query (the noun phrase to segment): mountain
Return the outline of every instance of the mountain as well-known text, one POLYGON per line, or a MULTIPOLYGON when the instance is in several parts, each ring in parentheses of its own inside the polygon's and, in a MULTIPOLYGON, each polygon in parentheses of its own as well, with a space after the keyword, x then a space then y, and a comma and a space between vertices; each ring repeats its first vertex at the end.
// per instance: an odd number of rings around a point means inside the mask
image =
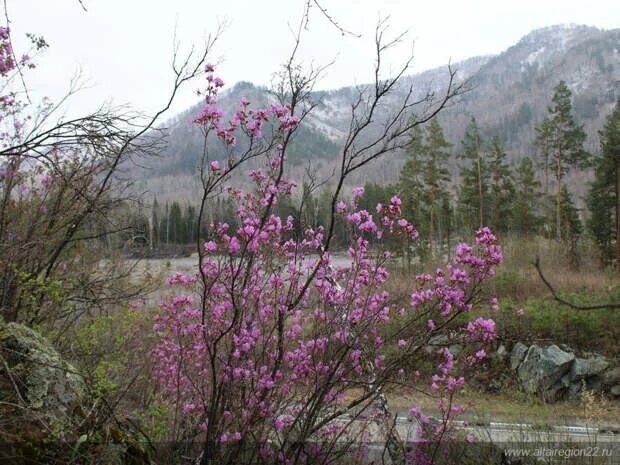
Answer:
MULTIPOLYGON (((620 29, 605 30, 579 25, 559 25, 534 30, 513 46, 495 56, 474 57, 454 65, 459 80, 468 80, 471 89, 442 112, 439 118, 447 137, 457 151, 469 119, 475 116, 486 138, 498 134, 513 162, 525 154, 533 155, 532 143, 535 137, 535 128, 545 118, 554 88, 560 80, 566 81, 573 94, 573 106, 576 118, 584 127, 588 136, 587 148, 595 152, 598 147, 598 131, 604 118, 610 111, 620 90, 620 29)), ((356 90, 353 86, 335 90, 315 92, 313 97, 319 104, 297 135, 294 150, 289 154, 293 178, 301 178, 309 159, 318 173, 327 175, 332 170, 349 122, 350 106, 356 90)), ((190 122, 200 109, 199 103, 167 123, 169 137, 165 154, 147 170, 136 173, 144 188, 161 197, 193 198, 197 156, 203 148, 201 131, 190 122)), ((222 94, 219 103, 227 113, 236 109, 243 95, 257 107, 268 104, 271 98, 267 90, 247 82, 241 82, 222 94)), ((381 160, 381 169, 368 168, 351 181, 356 183, 368 181, 387 183, 396 181, 403 162, 403 154, 395 154, 381 160)), ((445 87, 448 74, 446 66, 406 77, 402 84, 413 84, 422 92, 430 88, 439 91, 445 87)), ((215 150, 213 157, 223 156, 215 150)))

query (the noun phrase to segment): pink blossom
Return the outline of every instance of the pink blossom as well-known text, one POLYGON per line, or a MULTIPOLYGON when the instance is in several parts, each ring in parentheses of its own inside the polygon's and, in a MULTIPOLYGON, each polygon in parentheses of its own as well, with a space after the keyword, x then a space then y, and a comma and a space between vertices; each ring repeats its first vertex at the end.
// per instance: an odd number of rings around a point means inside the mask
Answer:
POLYGON ((238 253, 241 249, 240 243, 236 237, 232 237, 230 240, 228 247, 228 252, 232 254, 238 253))
POLYGON ((213 241, 209 241, 204 244, 204 250, 209 253, 217 252, 218 248, 217 244, 213 241))
POLYGON ((359 197, 363 196, 365 189, 362 187, 354 187, 352 191, 354 197, 359 197))

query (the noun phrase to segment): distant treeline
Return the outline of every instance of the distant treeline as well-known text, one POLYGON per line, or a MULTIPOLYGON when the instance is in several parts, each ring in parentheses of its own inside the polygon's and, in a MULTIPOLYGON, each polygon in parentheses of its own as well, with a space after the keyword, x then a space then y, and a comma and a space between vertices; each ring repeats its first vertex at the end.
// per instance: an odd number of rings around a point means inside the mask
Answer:
MULTIPOLYGON (((402 199, 404 216, 416 225, 421 236, 416 247, 430 252, 450 245, 464 234, 484 225, 503 235, 531 236, 540 235, 566 242, 569 250, 577 246, 577 240, 587 232, 600 248, 603 261, 607 265, 615 260, 618 165, 620 161, 620 99, 601 130, 601 147, 599 153, 589 153, 584 150, 586 134, 573 117, 571 92, 562 80, 551 97, 548 117, 536 129, 536 138, 529 154, 524 154, 515 166, 511 166, 498 136, 484 139, 475 119, 471 119, 464 137, 456 149, 445 137, 439 121, 434 118, 426 128, 415 127, 406 153, 407 159, 397 183, 389 185, 366 184, 364 194, 357 200, 361 207, 372 212, 377 203, 384 203, 396 194, 402 199), (595 178, 585 199, 588 211, 580 212, 565 177, 570 171, 594 169, 595 178), (453 176, 448 168, 453 157, 460 161, 457 176, 453 176)), ((150 218, 139 214, 133 223, 146 234, 152 245, 196 243, 198 214, 196 204, 176 202, 162 204, 154 199, 150 218)), ((283 199, 277 209, 278 214, 295 218, 299 234, 304 225, 328 225, 331 208, 329 186, 317 190, 305 184, 296 199, 283 199)), ((209 202, 200 230, 201 237, 207 237, 210 223, 225 222, 234 227, 236 219, 233 203, 225 197, 209 202)), ((341 244, 347 242, 343 224, 337 220, 335 227, 341 244)))

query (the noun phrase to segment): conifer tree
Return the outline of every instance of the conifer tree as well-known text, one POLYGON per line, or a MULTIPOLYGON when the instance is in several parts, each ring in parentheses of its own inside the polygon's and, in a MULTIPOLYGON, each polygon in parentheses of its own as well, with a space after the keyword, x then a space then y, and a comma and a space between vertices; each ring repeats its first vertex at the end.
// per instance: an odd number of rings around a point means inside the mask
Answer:
POLYGON ((423 201, 422 197, 423 189, 423 161, 426 151, 426 147, 424 141, 424 132, 420 126, 415 126, 412 133, 410 142, 406 151, 407 159, 401 172, 397 186, 397 191, 402 201, 402 205, 403 217, 415 224, 421 235, 427 233, 425 208, 423 208, 423 201))
POLYGON ((454 221, 454 209, 448 192, 444 192, 441 199, 441 204, 439 208, 438 223, 438 229, 441 234, 439 238, 440 243, 445 243, 448 251, 451 251, 451 240, 454 233, 455 222, 454 221))
POLYGON ((407 159, 401 173, 396 188, 398 194, 402 201, 403 217, 415 224, 418 231, 422 237, 428 237, 428 207, 424 199, 424 161, 427 155, 427 147, 425 142, 426 132, 421 126, 415 126, 412 131, 411 139, 406 151, 407 159))
POLYGON ((184 232, 183 243, 194 243, 196 240, 196 230, 197 214, 196 207, 191 204, 187 204, 185 211, 184 220, 184 232))
POLYGON ((561 215, 562 227, 566 234, 566 238, 570 240, 574 240, 583 233, 583 226, 580 218, 579 211, 574 202, 573 197, 566 186, 564 185, 561 192, 561 215))
POLYGON ((561 82, 556 86, 552 100, 552 106, 548 108, 549 116, 541 125, 538 132, 538 144, 542 143, 541 137, 545 137, 544 143, 548 150, 549 161, 553 166, 555 181, 555 227, 556 237, 559 241, 571 232, 562 230, 562 210, 564 178, 570 168, 587 166, 588 156, 583 147, 586 135, 581 126, 577 124, 572 113, 571 92, 564 81, 561 82))
POLYGON ((494 231, 507 231, 510 223, 511 209, 514 193, 514 188, 511 177, 511 171, 506 161, 507 156, 497 136, 492 138, 491 148, 488 159, 489 183, 490 198, 491 202, 489 207, 490 217, 490 225, 494 231))
POLYGON ((176 244, 180 243, 182 226, 182 217, 181 210, 180 206, 178 202, 174 201, 171 205, 168 219, 170 231, 170 242, 176 244))
POLYGON ((607 117, 605 125, 600 132, 601 142, 600 154, 595 161, 595 179, 591 184, 587 199, 587 204, 591 214, 588 224, 588 228, 602 252, 604 262, 609 265, 613 260, 615 255, 617 273, 620 274, 620 241, 616 240, 620 225, 620 96, 611 114, 607 117))
POLYGON ((560 215, 561 227, 564 232, 563 239, 566 243, 568 247, 568 257, 573 268, 579 268, 579 255, 577 252, 578 240, 583 232, 583 226, 580 218, 579 211, 574 202, 571 194, 564 184, 561 191, 560 215))
POLYGON ((437 230, 437 218, 442 201, 447 194, 447 186, 450 179, 450 174, 447 168, 447 163, 450 156, 449 150, 452 145, 446 140, 441 126, 435 117, 430 124, 422 166, 423 174, 423 188, 422 197, 426 204, 429 211, 428 216, 429 220, 429 243, 431 250, 435 242, 437 230))
POLYGON ((536 232, 539 224, 539 217, 538 215, 541 183, 537 180, 533 162, 531 158, 526 156, 520 162, 516 169, 515 176, 515 194, 513 206, 512 223, 512 229, 516 232, 528 236, 536 232))
POLYGON ((487 216, 486 209, 489 201, 488 186, 486 182, 488 172, 488 168, 483 151, 483 143, 477 123, 475 118, 472 117, 461 142, 462 150, 459 157, 467 161, 468 165, 461 167, 461 183, 459 195, 460 210, 463 216, 463 223, 469 228, 476 229, 485 225, 487 221, 487 216))
POLYGON ((358 204, 359 208, 373 213, 377 204, 388 204, 390 200, 396 193, 396 187, 393 185, 382 185, 375 183, 366 183, 364 186, 364 193, 358 200, 358 204))
POLYGON ((545 195, 549 194, 549 174, 551 158, 551 148, 552 126, 551 120, 545 119, 540 126, 536 128, 536 136, 535 145, 538 150, 539 155, 538 166, 542 169, 543 173, 542 177, 543 179, 542 187, 545 195))

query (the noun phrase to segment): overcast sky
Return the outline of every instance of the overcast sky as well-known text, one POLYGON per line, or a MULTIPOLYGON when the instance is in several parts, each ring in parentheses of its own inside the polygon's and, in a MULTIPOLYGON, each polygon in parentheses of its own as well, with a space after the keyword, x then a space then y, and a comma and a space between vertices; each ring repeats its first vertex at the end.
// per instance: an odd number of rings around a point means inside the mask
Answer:
MULTIPOLYGON (((57 98, 64 91, 71 76, 80 68, 91 87, 74 102, 74 108, 84 109, 110 98, 117 103, 129 103, 139 110, 152 111, 165 99, 170 86, 173 33, 176 28, 182 51, 198 44, 224 20, 228 24, 210 60, 219 64, 218 73, 228 85, 243 80, 265 85, 291 50, 293 38, 291 31, 299 22, 304 0, 83 0, 86 12, 80 6, 78 0, 6 0, 15 41, 27 31, 44 35, 51 47, 38 59, 39 69, 28 76, 30 85, 39 94, 57 98)), ((371 80, 373 58, 372 41, 377 17, 390 15, 393 33, 409 30, 408 40, 388 61, 393 67, 407 55, 413 42, 416 72, 473 56, 500 53, 533 29, 560 23, 585 24, 607 29, 620 27, 620 1, 616 0, 382 0, 320 0, 322 4, 342 26, 363 37, 342 36, 315 8, 311 11, 309 29, 302 38, 302 57, 308 62, 323 64, 336 60, 318 86, 324 90, 371 80)), ((193 91, 202 83, 196 82, 180 95, 172 111, 180 111, 196 101, 193 91)))

